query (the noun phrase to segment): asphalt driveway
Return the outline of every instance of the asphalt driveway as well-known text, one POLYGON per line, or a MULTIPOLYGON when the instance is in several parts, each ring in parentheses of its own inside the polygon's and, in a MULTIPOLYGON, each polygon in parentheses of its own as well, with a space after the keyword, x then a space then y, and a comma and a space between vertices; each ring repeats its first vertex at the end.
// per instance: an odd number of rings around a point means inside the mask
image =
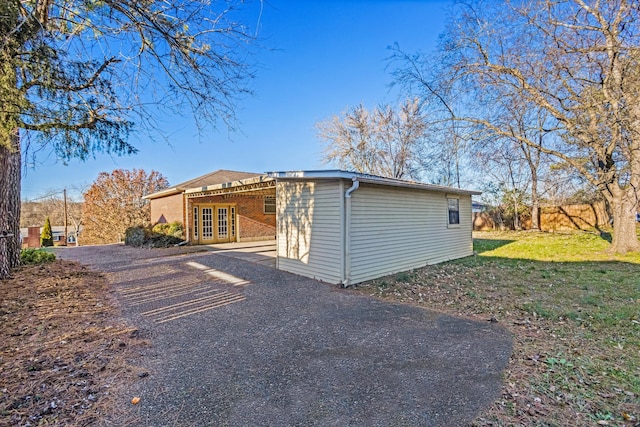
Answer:
POLYGON ((501 375, 511 353, 511 337, 500 325, 447 316, 416 307, 385 302, 258 264, 210 252, 176 254, 177 248, 169 250, 149 250, 113 245, 62 249, 56 252, 60 258, 75 260, 107 273, 126 317, 151 339, 152 344, 139 363, 148 368, 151 375, 138 381, 128 396, 123 396, 123 406, 133 395, 141 396, 141 404, 129 407, 142 426, 464 426, 500 395, 501 375))

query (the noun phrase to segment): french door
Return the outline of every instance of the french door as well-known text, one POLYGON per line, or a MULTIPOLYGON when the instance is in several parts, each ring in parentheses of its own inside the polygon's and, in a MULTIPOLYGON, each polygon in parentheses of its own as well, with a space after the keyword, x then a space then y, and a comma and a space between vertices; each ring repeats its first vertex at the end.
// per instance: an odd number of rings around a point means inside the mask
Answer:
POLYGON ((205 244, 229 242, 236 240, 236 209, 235 205, 203 204, 203 205, 193 205, 193 228, 192 234, 193 242, 199 244, 205 244))

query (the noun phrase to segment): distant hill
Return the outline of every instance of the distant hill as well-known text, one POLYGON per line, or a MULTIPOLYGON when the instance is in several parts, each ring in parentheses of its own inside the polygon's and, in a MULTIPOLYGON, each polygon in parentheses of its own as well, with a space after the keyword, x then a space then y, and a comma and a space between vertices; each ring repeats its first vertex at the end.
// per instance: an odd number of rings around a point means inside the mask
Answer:
MULTIPOLYGON (((47 216, 49 216, 52 225, 61 226, 64 224, 64 204, 63 200, 54 199, 34 202, 28 201, 22 202, 21 209, 20 227, 23 228, 31 226, 43 226, 47 216)), ((73 225, 73 220, 80 221, 83 202, 67 202, 68 218, 69 225, 73 225)))

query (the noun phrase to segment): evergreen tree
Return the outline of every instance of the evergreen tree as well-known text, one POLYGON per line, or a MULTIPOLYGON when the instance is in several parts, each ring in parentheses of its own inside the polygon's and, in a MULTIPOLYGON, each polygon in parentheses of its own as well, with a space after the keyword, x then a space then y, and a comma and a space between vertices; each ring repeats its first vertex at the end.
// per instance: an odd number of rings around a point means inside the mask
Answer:
MULTIPOLYGON (((247 83, 254 75, 251 45, 255 39, 254 26, 240 21, 250 17, 244 10, 250 6, 242 0, 211 1, 205 0, 140 1, 136 0, 0 0, 0 232, 7 232, 12 237, 0 239, 0 278, 6 277, 19 263, 20 244, 19 237, 21 160, 44 148, 62 160, 90 158, 94 153, 133 154, 138 150, 129 141, 130 132, 141 130, 154 131, 165 123, 165 115, 192 113, 200 126, 215 125, 222 121, 232 130, 236 125, 235 103, 252 91, 247 83)), ((252 13, 258 20, 262 13, 262 3, 257 1, 252 13)))
POLYGON ((49 217, 47 215, 45 222, 42 233, 41 234, 40 242, 42 247, 46 247, 53 246, 53 237, 51 225, 49 217))

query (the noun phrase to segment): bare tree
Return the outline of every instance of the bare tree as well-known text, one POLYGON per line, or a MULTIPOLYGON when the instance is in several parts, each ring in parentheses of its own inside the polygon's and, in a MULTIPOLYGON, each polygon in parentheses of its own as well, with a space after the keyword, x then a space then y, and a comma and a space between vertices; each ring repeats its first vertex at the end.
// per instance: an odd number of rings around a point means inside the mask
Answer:
POLYGON ((461 187, 461 165, 466 154, 466 138, 462 135, 467 133, 458 116, 458 111, 460 99, 457 92, 452 88, 457 76, 442 73, 441 65, 441 59, 433 55, 426 55, 421 53, 409 54, 403 51, 397 43, 391 49, 393 53, 389 60, 391 64, 400 63, 401 66, 392 70, 393 79, 391 86, 400 85, 405 92, 412 96, 420 98, 423 111, 429 111, 431 133, 430 138, 426 145, 423 160, 423 165, 430 173, 431 181, 445 185, 461 187))
POLYGON ((526 207, 528 188, 531 183, 530 171, 526 159, 521 152, 508 137, 484 142, 481 148, 475 150, 475 163, 481 166, 483 174, 487 177, 495 191, 497 199, 495 201, 507 214, 513 218, 513 228, 517 230, 522 228, 520 217, 526 207))
MULTIPOLYGON (((156 126, 158 114, 170 111, 180 114, 192 112, 200 124, 224 122, 232 128, 235 124, 235 104, 239 97, 249 93, 245 82, 253 76, 247 48, 254 40, 254 31, 240 23, 237 7, 242 1, 177 0, 167 1, 108 0, 100 1, 68 0, 3 0, 0 4, 0 168, 13 174, 0 182, 0 214, 2 230, 16 232, 19 220, 20 166, 21 153, 33 152, 36 147, 48 146, 62 159, 78 158, 84 159, 96 152, 131 154, 137 151, 127 138, 135 126, 156 126), (9 166, 17 158, 17 168, 9 166), (17 140, 18 130, 22 141, 17 140)), ((16 265, 18 240, 14 237, 6 249, 0 248, 0 277, 4 277, 8 265, 16 265)))
MULTIPOLYGON (((38 225, 42 224, 48 215, 53 225, 60 225, 64 223, 64 200, 62 196, 64 190, 51 190, 31 200, 23 200, 21 211, 21 228, 38 225)), ((81 216, 82 203, 74 198, 73 196, 69 196, 67 202, 67 216, 70 221, 79 221, 81 216)))
POLYGON ((379 169, 379 158, 377 148, 373 142, 373 130, 371 113, 361 104, 346 111, 343 118, 336 115, 329 119, 316 124, 319 137, 326 142, 324 153, 324 162, 329 163, 336 163, 339 167, 365 173, 373 173, 379 169))
POLYGON ((398 179, 409 178, 418 179, 420 175, 421 153, 428 128, 418 100, 412 99, 401 104, 397 111, 387 105, 381 105, 370 112, 361 104, 345 112, 342 117, 336 116, 317 124, 319 138, 325 142, 324 160, 328 163, 335 163, 342 168, 398 179))
POLYGON ((544 185, 545 198, 551 203, 556 205, 571 204, 583 204, 592 203, 598 200, 602 200, 602 195, 598 190, 581 175, 574 173, 573 167, 561 162, 551 163, 544 185))
POLYGON ((515 1, 485 1, 460 3, 443 38, 443 50, 447 75, 455 93, 464 93, 475 102, 475 108, 463 108, 457 119, 484 129, 499 137, 514 138, 522 144, 554 157, 571 167, 599 190, 612 208, 614 220, 614 228, 611 252, 640 251, 640 244, 635 232, 635 213, 638 207, 638 191, 640 180, 640 23, 638 17, 639 4, 637 0, 575 0, 559 1, 547 0, 515 1), (476 102, 496 93, 513 105, 532 106, 549 116, 544 131, 552 136, 553 144, 546 145, 536 136, 514 132, 501 120, 486 114, 486 106, 476 102))
MULTIPOLYGON (((546 141, 552 137, 547 130, 549 126, 549 117, 545 110, 538 108, 534 105, 524 105, 517 99, 506 98, 507 102, 497 103, 498 112, 495 122, 500 123, 500 127, 508 131, 512 135, 507 140, 511 148, 512 156, 519 158, 522 163, 526 165, 528 180, 526 186, 529 190, 531 205, 531 229, 539 231, 540 185, 540 180, 544 178, 544 173, 547 169, 548 157, 540 150, 550 144, 546 141), (535 141, 538 146, 532 146, 524 143, 523 139, 535 141), (510 102, 518 102, 513 104, 510 102)), ((505 139, 500 134, 497 139, 505 139)), ((494 131, 488 132, 494 136, 494 131)), ((520 187, 524 191, 525 187, 520 187)))

